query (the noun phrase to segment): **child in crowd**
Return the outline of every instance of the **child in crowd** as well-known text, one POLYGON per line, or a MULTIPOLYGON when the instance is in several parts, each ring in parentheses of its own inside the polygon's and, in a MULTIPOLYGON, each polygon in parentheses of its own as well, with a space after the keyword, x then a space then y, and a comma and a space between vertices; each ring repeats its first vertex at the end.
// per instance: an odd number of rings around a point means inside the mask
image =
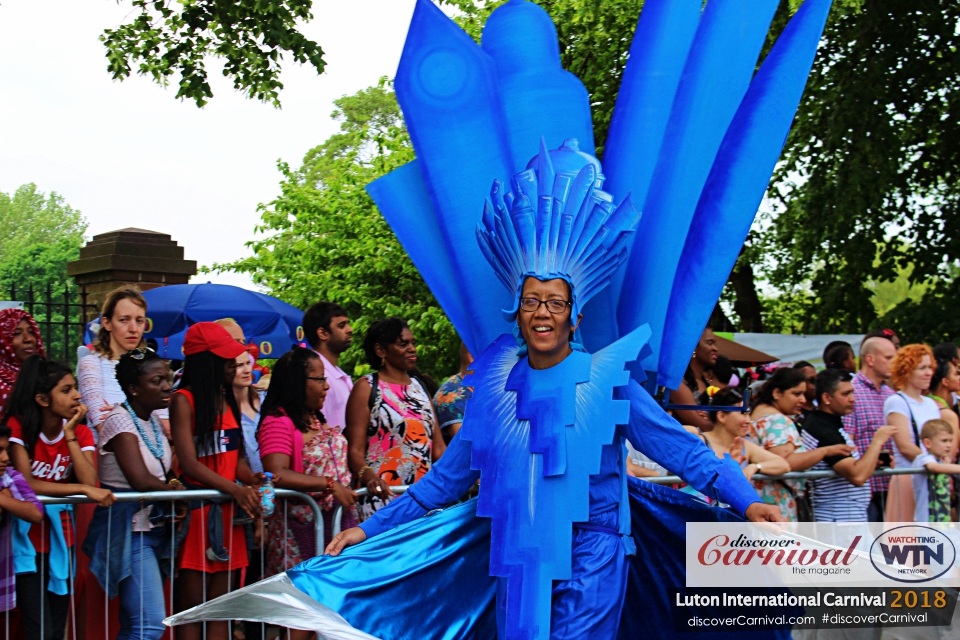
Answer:
POLYGON ((8 611, 16 605, 15 581, 12 539, 13 527, 19 523, 14 517, 29 523, 37 524, 42 521, 44 512, 43 508, 24 476, 10 467, 9 446, 11 431, 8 426, 0 426, 0 541, 0 612, 8 611))
POLYGON ((951 522, 950 497, 950 475, 960 474, 960 465, 949 463, 949 454, 953 444, 953 427, 946 421, 940 419, 928 420, 923 426, 920 435, 925 451, 916 457, 913 463, 917 468, 924 467, 934 475, 928 476, 928 501, 917 500, 914 517, 914 522, 951 522))
MULTIPOLYGON (((94 460, 95 447, 92 432, 81 423, 88 409, 81 403, 76 381, 70 367, 34 354, 24 362, 7 405, 3 425, 10 429, 10 457, 17 472, 23 475, 36 494, 54 496, 85 495, 106 508, 115 502, 115 496, 108 490, 97 487, 98 475, 94 460)), ((31 526, 25 540, 16 541, 16 591, 25 635, 29 639, 59 640, 63 638, 67 620, 75 534, 71 505, 53 505, 47 507, 41 521, 31 526)))

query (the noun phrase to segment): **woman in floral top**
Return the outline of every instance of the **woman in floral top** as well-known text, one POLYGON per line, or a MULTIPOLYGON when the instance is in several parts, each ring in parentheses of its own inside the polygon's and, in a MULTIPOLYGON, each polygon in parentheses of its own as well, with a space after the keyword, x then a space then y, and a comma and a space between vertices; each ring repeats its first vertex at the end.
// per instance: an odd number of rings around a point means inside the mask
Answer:
POLYGON ((433 461, 438 460, 446 446, 437 424, 436 413, 430 396, 418 379, 407 373, 416 366, 417 354, 416 342, 407 323, 400 318, 388 318, 372 324, 364 339, 363 346, 368 363, 378 372, 360 379, 352 390, 347 407, 347 435, 350 466, 363 486, 369 490, 372 498, 360 504, 359 518, 362 522, 390 499, 392 486, 413 484, 429 470, 433 461))
MULTIPOLYGON (((829 455, 849 455, 854 448, 847 445, 836 445, 821 447, 809 452, 805 450, 798 430, 792 418, 799 413, 805 401, 806 379, 802 370, 782 366, 764 383, 757 397, 757 403, 751 414, 751 423, 748 429, 748 437, 768 450, 786 459, 792 471, 806 471, 829 455)), ((776 481, 756 481, 755 485, 764 502, 779 506, 784 517, 791 521, 798 521, 796 498, 803 495, 805 488, 803 480, 786 480, 776 481)))
MULTIPOLYGON (((332 522, 334 510, 340 505, 344 506, 343 526, 352 527, 357 519, 353 516, 356 493, 349 488, 352 478, 347 466, 347 443, 339 429, 325 425, 320 411, 328 388, 321 359, 312 350, 296 347, 279 359, 273 369, 270 388, 261 408, 261 420, 257 434, 264 471, 274 474, 274 486, 314 494, 323 509, 326 543, 332 538, 332 522)), ((301 503, 278 501, 274 515, 267 520, 268 535, 266 576, 282 572, 317 554, 313 515, 309 507, 301 503)))

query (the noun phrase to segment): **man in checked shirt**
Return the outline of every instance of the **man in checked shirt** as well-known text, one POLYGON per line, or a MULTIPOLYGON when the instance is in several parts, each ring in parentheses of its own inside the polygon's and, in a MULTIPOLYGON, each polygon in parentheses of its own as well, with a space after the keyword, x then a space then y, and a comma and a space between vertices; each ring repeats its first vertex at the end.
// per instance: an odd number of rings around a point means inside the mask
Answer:
MULTIPOLYGON (((860 348, 860 359, 861 367, 852 380, 855 391, 855 402, 853 412, 843 418, 844 426, 862 454, 870 444, 877 429, 885 424, 883 413, 884 401, 896 392, 885 382, 889 379, 891 363, 896 354, 896 348, 889 339, 882 337, 871 337, 863 341, 860 348)), ((870 478, 870 484, 872 495, 868 510, 868 520, 872 522, 884 522, 884 511, 890 480, 889 476, 870 478)), ((886 443, 883 450, 892 452, 892 440, 886 443)))

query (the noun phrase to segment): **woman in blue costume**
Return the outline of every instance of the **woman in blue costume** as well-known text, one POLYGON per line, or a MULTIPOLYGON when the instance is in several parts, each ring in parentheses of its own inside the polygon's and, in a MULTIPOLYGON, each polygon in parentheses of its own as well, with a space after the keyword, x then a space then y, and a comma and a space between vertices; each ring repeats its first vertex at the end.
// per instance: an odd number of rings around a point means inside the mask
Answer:
POLYGON ((602 179, 597 160, 576 151, 575 141, 567 141, 561 149, 547 153, 545 149, 529 165, 537 167, 514 176, 510 193, 496 181, 477 234, 482 250, 501 280, 515 295, 515 307, 506 314, 516 323, 518 337, 504 335, 478 358, 466 383, 475 387, 461 429, 441 459, 421 481, 357 528, 339 533, 325 551, 331 555, 453 503, 480 479, 477 515, 491 519, 490 574, 497 577, 497 637, 515 639, 615 638, 619 623, 631 546, 626 486, 624 439, 710 497, 728 504, 751 520, 783 520, 776 509, 762 503, 733 460, 721 460, 666 413, 623 369, 640 355, 649 331, 642 327, 591 357, 575 342, 575 332, 582 319, 581 308, 618 267, 640 216, 627 198, 615 208, 612 197, 598 189, 602 179))
POLYGON ((700 440, 684 431, 637 382, 652 373, 656 384, 675 389, 737 257, 792 123, 831 1, 806 0, 756 70, 778 0, 645 0, 604 148, 607 193, 594 148, 589 95, 577 78, 562 69, 555 28, 546 13, 533 3, 510 0, 490 14, 479 45, 428 0, 417 1, 394 86, 418 159, 373 182, 367 189, 476 360, 465 383, 475 388, 460 431, 428 475, 362 525, 337 535, 324 556, 173 618, 172 625, 202 619, 249 619, 320 631, 323 638, 450 639, 616 638, 625 597, 639 603, 622 611, 626 634, 674 637, 669 588, 683 588, 684 523, 697 520, 780 520, 779 510, 761 502, 732 459, 719 459, 700 440), (627 486, 624 439, 703 493, 733 510, 710 508, 676 491, 634 481, 627 486), (447 508, 479 479, 479 498, 447 508), (489 191, 478 228, 475 214, 489 191))

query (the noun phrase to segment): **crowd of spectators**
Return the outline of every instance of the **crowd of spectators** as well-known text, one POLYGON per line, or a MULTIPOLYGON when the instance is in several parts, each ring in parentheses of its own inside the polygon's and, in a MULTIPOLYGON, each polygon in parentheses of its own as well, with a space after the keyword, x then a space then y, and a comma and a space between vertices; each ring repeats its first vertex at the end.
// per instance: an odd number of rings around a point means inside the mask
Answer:
POLYGON ((671 402, 685 405, 694 400, 705 407, 703 412, 680 409, 673 413, 689 430, 696 430, 715 451, 729 453, 752 479, 750 447, 740 450, 740 438, 784 459, 787 469, 760 461, 766 478, 754 480, 762 501, 779 506, 785 518, 792 521, 842 522, 944 522, 957 521, 957 466, 960 435, 957 404, 960 394, 960 351, 948 342, 932 348, 922 344, 900 346, 899 337, 889 328, 866 334, 856 351, 848 342, 836 341, 825 345, 821 371, 808 361, 766 367, 730 374, 726 365, 713 356, 722 375, 740 380, 739 388, 750 400, 739 400, 723 382, 709 362, 713 333, 708 327, 694 353, 682 388, 671 396, 671 402), (729 413, 709 410, 719 397, 723 406, 740 405, 750 416, 731 432, 729 413), (809 479, 775 478, 787 471, 835 471, 834 476, 809 479), (911 469, 917 473, 893 476, 875 473, 884 468, 911 469), (728 436, 741 430, 735 442, 728 436))
MULTIPOLYGON (((314 513, 304 502, 279 500, 271 516, 262 514, 260 491, 265 484, 311 494, 319 504, 328 543, 339 511, 343 529, 362 521, 391 500, 397 486, 413 484, 425 475, 460 428, 472 390, 464 381, 473 357, 461 344, 459 370, 439 384, 417 368, 417 343, 411 327, 399 317, 372 322, 361 343, 369 374, 355 380, 338 366, 354 339, 348 311, 330 301, 312 305, 302 319, 306 342, 278 358, 269 377, 253 384, 258 352, 233 320, 196 323, 185 334, 182 367, 177 373, 143 342, 148 304, 137 289, 123 286, 106 297, 97 341, 78 360, 77 371, 46 358, 37 323, 22 309, 0 310, 0 574, 0 611, 14 610, 22 638, 63 639, 71 601, 70 583, 81 547, 91 574, 109 599, 119 599, 120 638, 161 638, 165 611, 187 609, 243 585, 283 571, 317 554, 314 513), (116 493, 176 491, 215 488, 230 499, 118 502, 116 493), (37 497, 79 495, 98 504, 93 510, 40 503, 37 497)), ((699 341, 682 385, 671 397, 677 420, 720 457, 732 456, 765 502, 778 506, 788 521, 956 521, 955 475, 960 432, 956 408, 960 385, 960 354, 953 344, 901 346, 891 330, 870 333, 858 347, 839 341, 825 346, 822 371, 809 362, 740 372, 720 353, 716 336, 707 328, 699 341), (837 475, 809 480, 777 477, 792 471, 831 469, 837 475), (876 469, 891 466, 927 471, 909 476, 875 476, 876 469)), ((178 632, 188 640, 231 638, 229 622, 186 625, 178 632)), ((647 463, 629 464, 632 476, 656 475, 647 463)), ((260 640, 263 629, 245 628, 247 640, 260 640)))

